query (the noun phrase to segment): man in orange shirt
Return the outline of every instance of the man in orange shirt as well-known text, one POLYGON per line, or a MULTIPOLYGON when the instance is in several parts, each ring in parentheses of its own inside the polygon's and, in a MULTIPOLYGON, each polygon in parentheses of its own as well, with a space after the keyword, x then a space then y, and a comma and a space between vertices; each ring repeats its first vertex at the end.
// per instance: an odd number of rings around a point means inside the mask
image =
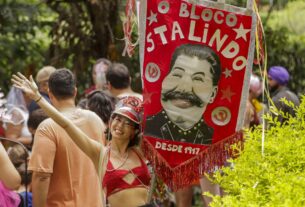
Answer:
MULTIPOLYGON (((49 118, 42 122, 36 131, 32 154, 29 165, 29 170, 33 171, 32 183, 33 195, 33 206, 38 207, 82 207, 86 206, 95 207, 99 207, 102 205, 100 193, 99 182, 95 167, 88 157, 80 150, 68 135, 65 130, 49 118)), ((71 120, 83 131, 90 137, 98 141, 103 142, 105 126, 99 117, 94 113, 87 110, 79 109, 75 108, 75 98, 77 90, 75 83, 75 79, 71 71, 67 69, 60 69, 53 72, 49 79, 49 96, 52 103, 58 110, 71 120)))

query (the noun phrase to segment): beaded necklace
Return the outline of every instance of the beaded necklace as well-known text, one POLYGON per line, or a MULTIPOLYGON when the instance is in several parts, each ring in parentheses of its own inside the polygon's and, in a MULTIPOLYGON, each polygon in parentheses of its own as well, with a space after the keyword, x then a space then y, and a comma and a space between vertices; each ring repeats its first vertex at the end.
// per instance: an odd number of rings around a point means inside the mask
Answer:
MULTIPOLYGON (((124 158, 123 157, 123 161, 121 161, 121 157, 116 155, 120 159, 121 163, 120 165, 112 169, 108 169, 106 165, 106 171, 108 172, 112 172, 122 167, 126 162, 129 156, 129 150, 127 150, 127 152, 124 158)), ((111 151, 112 150, 109 150, 109 154, 111 151)), ((110 160, 110 155, 109 158, 110 160)))

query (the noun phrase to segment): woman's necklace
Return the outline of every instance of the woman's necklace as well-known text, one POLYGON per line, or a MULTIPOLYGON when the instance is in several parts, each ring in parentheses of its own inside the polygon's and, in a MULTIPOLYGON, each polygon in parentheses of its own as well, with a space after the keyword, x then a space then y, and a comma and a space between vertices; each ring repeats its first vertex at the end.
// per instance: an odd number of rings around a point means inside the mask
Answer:
MULTIPOLYGON (((126 162, 128 158, 129 154, 129 150, 127 150, 127 152, 124 158, 122 159, 124 160, 121 160, 121 156, 119 156, 115 153, 116 154, 116 158, 117 156, 121 162, 121 164, 116 167, 112 169, 108 169, 106 165, 106 171, 108 172, 112 172, 122 167, 126 162)), ((110 160, 110 155, 109 158, 110 160)), ((112 151, 114 152, 116 151, 112 151)), ((111 150, 110 151, 111 153, 111 150)))

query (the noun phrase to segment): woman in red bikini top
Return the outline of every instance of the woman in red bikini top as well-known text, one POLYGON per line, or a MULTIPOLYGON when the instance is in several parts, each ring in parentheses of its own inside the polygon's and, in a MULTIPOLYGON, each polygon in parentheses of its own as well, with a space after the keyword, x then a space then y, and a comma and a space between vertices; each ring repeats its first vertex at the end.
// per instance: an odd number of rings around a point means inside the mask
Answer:
POLYGON ((122 206, 127 207, 134 207, 143 205, 147 202, 148 192, 148 188, 150 184, 150 175, 142 155, 137 147, 140 139, 139 135, 140 115, 142 108, 140 99, 133 97, 130 97, 123 99, 117 104, 116 108, 111 117, 109 127, 109 134, 111 137, 111 141, 102 159, 102 165, 104 168, 102 175, 102 186, 107 198, 110 207, 118 207, 122 206))
MULTIPOLYGON (((20 73, 17 75, 13 75, 12 81, 16 87, 22 90, 27 96, 33 100, 58 124, 65 129, 66 132, 75 143, 92 161, 102 178, 103 188, 106 194, 110 207, 135 207, 143 205, 147 203, 148 191, 148 186, 150 181, 150 177, 146 166, 142 156, 136 148, 138 141, 139 127, 141 120, 141 116, 142 108, 140 99, 135 97, 128 97, 120 100, 109 122, 109 133, 112 140, 110 146, 106 147, 101 143, 90 138, 69 119, 57 110, 47 101, 40 94, 37 86, 33 79, 29 80, 20 73)), ((94 193, 101 193, 99 192, 91 192, 94 193)))

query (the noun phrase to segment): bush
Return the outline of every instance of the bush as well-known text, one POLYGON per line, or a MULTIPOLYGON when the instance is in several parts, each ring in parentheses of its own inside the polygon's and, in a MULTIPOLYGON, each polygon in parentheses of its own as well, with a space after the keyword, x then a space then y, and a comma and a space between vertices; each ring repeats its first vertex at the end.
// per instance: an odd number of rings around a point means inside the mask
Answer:
POLYGON ((278 123, 276 119, 272 120, 271 116, 265 117, 272 126, 265 133, 264 149, 262 153, 262 129, 259 127, 253 130, 245 133, 246 139, 244 149, 238 158, 230 161, 233 167, 227 167, 223 168, 221 173, 219 172, 214 175, 215 182, 219 183, 224 190, 226 195, 224 197, 214 196, 214 202, 210 205, 214 207, 223 206, 230 206, 228 207, 241 206, 305 206, 305 138, 305 97, 303 96, 301 104, 297 110, 297 114, 295 118, 290 117, 287 124, 282 126, 278 123))

